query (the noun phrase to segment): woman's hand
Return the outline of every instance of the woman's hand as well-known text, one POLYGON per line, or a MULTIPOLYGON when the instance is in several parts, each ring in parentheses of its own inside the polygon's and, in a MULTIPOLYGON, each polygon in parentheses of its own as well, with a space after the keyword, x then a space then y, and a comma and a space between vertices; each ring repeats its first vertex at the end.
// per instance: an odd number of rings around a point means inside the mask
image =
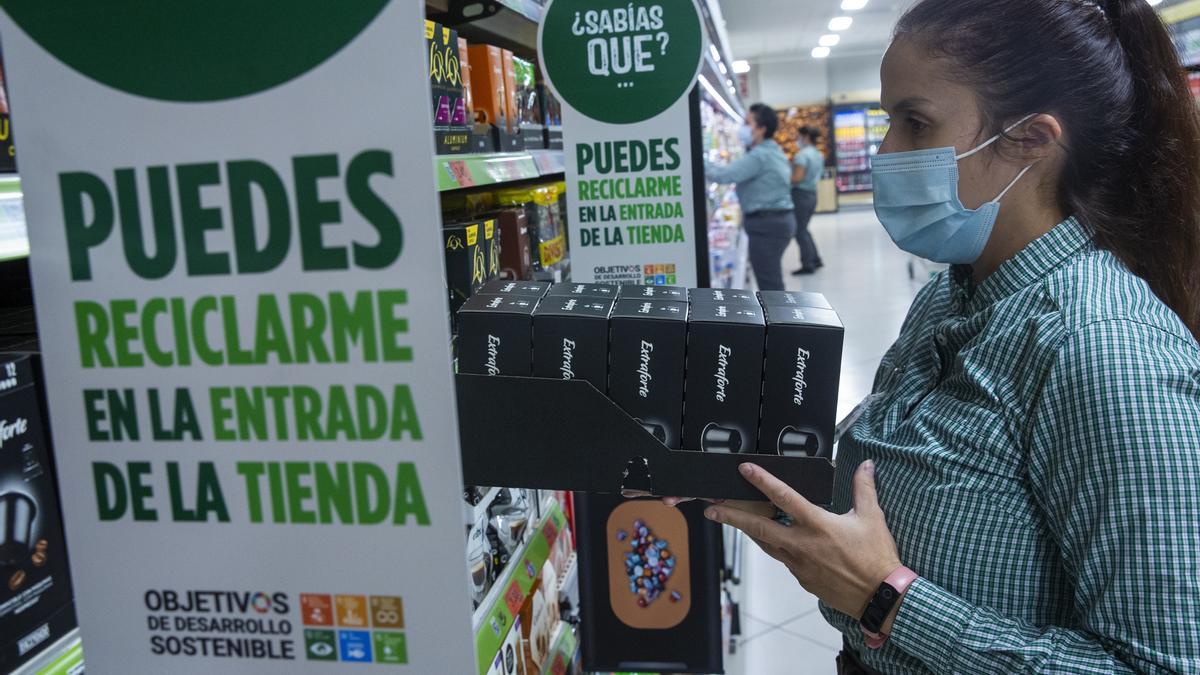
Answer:
MULTIPOLYGON (((709 507, 704 513, 709 519, 730 525, 746 533, 767 553, 784 564, 803 587, 834 609, 856 618, 860 616, 881 582, 901 564, 894 541, 877 500, 873 461, 867 460, 858 467, 853 480, 853 509, 845 515, 834 515, 812 504, 781 481, 756 465, 748 463, 740 465, 742 475, 766 495, 774 505, 794 519, 793 526, 782 525, 769 517, 767 505, 729 502, 709 507)), ((885 628, 890 629, 890 616, 885 628)))

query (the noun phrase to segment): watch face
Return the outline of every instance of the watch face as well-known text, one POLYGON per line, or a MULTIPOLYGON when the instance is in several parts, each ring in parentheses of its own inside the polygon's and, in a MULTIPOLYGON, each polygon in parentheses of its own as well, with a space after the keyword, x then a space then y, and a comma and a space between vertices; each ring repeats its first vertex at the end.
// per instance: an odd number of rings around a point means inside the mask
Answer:
POLYGON ((864 611, 860 622, 862 627, 872 633, 879 633, 883 623, 895 604, 899 596, 895 588, 886 583, 882 583, 864 611))

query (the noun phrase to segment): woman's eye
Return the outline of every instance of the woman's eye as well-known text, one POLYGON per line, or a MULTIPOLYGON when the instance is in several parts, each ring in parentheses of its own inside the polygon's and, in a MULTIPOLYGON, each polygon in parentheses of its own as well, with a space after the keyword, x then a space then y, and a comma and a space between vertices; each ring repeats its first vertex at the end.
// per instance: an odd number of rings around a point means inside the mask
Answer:
POLYGON ((916 134, 923 132, 929 126, 918 120, 910 117, 907 121, 911 131, 916 134))

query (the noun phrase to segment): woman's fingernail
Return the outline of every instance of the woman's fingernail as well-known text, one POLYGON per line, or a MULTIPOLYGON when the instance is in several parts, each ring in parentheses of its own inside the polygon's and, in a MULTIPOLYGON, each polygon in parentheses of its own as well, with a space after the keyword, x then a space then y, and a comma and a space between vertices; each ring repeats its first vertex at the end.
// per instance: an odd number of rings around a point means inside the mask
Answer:
POLYGON ((717 509, 710 508, 705 510, 704 514, 707 519, 719 522, 718 513, 717 509))
POLYGON ((743 463, 739 465, 739 471, 745 476, 749 476, 753 474, 754 468, 752 464, 748 463, 743 463))
POLYGON ((864 469, 869 475, 874 475, 876 467, 874 461, 869 459, 863 462, 864 469))

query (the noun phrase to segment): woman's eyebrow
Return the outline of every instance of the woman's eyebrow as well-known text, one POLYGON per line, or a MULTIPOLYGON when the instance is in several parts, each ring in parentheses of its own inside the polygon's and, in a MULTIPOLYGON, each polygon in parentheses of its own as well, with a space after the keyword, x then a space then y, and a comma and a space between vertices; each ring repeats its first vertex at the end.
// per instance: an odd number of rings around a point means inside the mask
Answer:
POLYGON ((915 96, 903 99, 886 110, 890 113, 896 114, 926 105, 932 104, 931 100, 924 97, 915 96))

